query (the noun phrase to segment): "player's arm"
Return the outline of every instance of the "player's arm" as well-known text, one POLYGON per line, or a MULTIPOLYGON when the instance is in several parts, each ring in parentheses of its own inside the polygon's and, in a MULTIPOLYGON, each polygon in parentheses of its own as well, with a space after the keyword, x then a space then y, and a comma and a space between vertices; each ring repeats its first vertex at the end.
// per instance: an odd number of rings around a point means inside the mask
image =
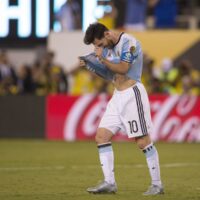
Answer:
POLYGON ((95 47, 95 51, 96 55, 103 64, 107 66, 110 70, 116 73, 122 74, 126 74, 129 69, 130 65, 130 63, 128 62, 126 62, 122 60, 118 63, 115 63, 111 62, 102 56, 103 50, 103 48, 101 47, 95 47))
POLYGON ((100 61, 104 64, 112 71, 119 74, 126 74, 128 72, 130 65, 129 63, 122 61, 121 61, 118 63, 113 63, 106 59, 102 57, 100 57, 100 61))

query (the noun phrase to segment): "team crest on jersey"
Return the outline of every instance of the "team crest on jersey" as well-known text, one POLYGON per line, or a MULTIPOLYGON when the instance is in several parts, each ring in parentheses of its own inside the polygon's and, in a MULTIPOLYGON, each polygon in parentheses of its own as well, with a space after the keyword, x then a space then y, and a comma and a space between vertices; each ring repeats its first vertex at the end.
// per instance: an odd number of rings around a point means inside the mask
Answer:
POLYGON ((134 53, 136 48, 133 46, 131 46, 130 49, 130 53, 134 53))

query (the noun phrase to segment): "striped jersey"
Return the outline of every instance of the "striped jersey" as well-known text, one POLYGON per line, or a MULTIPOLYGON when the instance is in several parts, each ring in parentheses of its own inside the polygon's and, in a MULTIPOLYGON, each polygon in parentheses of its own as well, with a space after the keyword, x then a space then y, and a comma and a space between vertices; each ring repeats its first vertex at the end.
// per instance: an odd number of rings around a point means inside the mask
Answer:
POLYGON ((134 38, 134 37, 129 35, 125 33, 121 33, 121 34, 118 41, 112 49, 106 48, 104 48, 103 53, 103 57, 104 57, 111 62, 116 63, 120 63, 118 62, 123 61, 129 63, 130 63, 130 67, 126 75, 127 76, 131 79, 135 80, 137 82, 141 82, 142 69, 143 65, 143 54, 139 41, 134 38))

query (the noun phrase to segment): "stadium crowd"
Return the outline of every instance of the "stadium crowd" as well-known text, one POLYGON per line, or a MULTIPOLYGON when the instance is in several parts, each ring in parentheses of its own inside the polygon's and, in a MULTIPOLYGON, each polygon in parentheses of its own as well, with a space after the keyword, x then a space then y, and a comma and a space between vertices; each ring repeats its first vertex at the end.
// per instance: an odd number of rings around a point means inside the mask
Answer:
MULTIPOLYGON (((102 15, 95 15, 97 20, 105 25, 110 29, 118 29, 125 28, 126 30, 143 31, 147 29, 171 29, 175 28, 184 29, 195 29, 200 28, 200 0, 189 0, 191 1, 183 0, 100 0, 96 3, 101 7, 105 8, 102 15)), ((81 14, 82 0, 68 0, 60 9, 55 16, 55 20, 60 22, 62 30, 66 30, 70 31, 78 29, 81 29, 81 14)))
POLYGON ((46 95, 50 93, 67 93, 68 89, 67 77, 61 67, 54 64, 53 62, 54 54, 51 52, 46 53, 41 59, 34 62, 31 66, 27 65, 20 66, 17 68, 11 65, 6 52, 4 51, 0 53, 0 94, 1 96, 13 94, 13 95, 22 94, 27 94, 46 95))
MULTIPOLYGON (((0 96, 33 94, 37 95, 58 94, 60 93, 74 95, 80 95, 90 93, 96 93, 106 92, 111 95, 113 89, 111 84, 91 73, 84 68, 77 68, 69 73, 66 73, 61 66, 57 65, 54 61, 54 52, 47 52, 41 59, 34 62, 31 66, 25 65, 18 67, 11 65, 7 55, 6 51, 0 52, 0 96)), ((144 55, 144 67, 142 81, 146 87, 149 94, 181 94, 200 95, 200 72, 193 67, 189 60, 183 60, 175 66, 170 59, 164 59, 160 67, 156 67, 154 60, 147 55, 144 55)))
MULTIPOLYGON (((75 95, 79 95, 89 93, 95 93, 106 92, 110 95, 113 90, 112 85, 104 80, 89 72, 84 68, 79 68, 67 73, 64 70, 64 66, 60 66, 54 62, 54 52, 47 52, 42 58, 35 61, 32 65, 12 66, 6 51, 0 51, 0 96, 11 95, 29 94, 42 95, 61 93, 75 95)), ((187 1, 183 0, 151 0, 147 1, 143 0, 116 0, 111 1, 99 2, 112 7, 111 12, 105 12, 103 16, 99 21, 104 24, 109 28, 114 28, 121 29, 122 27, 127 30, 144 30, 147 28, 151 27, 147 16, 153 16, 154 20, 154 28, 191 28, 190 25, 185 26, 185 25, 181 20, 177 21, 177 15, 181 16, 184 14, 192 14, 190 16, 195 16, 196 11, 200 9, 200 2, 196 0, 187 1)), ((164 59, 160 66, 155 66, 155 60, 149 56, 144 54, 144 67, 142 81, 146 87, 149 94, 161 93, 162 94, 185 94, 200 95, 200 72, 196 70, 200 66, 192 66, 190 60, 183 60, 175 64, 170 59, 164 59)), ((77 21, 81 22, 80 15, 79 0, 71 0, 66 2, 54 18, 61 21, 59 22, 66 23, 66 15, 71 14, 68 26, 64 23, 63 29, 73 30, 82 28, 81 26, 77 21)), ((196 28, 199 27, 200 23, 196 23, 196 28)), ((187 17, 183 19, 194 19, 190 17, 187 17)), ((200 15, 196 15, 196 20, 200 15)), ((191 24, 194 24, 192 20, 191 24)))

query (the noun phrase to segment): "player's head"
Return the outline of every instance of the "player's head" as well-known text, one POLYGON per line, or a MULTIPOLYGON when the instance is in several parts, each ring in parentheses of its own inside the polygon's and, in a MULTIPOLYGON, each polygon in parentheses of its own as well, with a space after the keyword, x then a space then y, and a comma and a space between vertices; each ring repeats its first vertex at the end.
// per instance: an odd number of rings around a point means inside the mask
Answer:
POLYGON ((113 47, 114 44, 111 38, 109 30, 106 26, 100 23, 92 23, 94 24, 90 24, 86 31, 84 39, 84 43, 88 45, 90 44, 94 44, 96 46, 102 47, 106 47, 110 48, 113 47))

